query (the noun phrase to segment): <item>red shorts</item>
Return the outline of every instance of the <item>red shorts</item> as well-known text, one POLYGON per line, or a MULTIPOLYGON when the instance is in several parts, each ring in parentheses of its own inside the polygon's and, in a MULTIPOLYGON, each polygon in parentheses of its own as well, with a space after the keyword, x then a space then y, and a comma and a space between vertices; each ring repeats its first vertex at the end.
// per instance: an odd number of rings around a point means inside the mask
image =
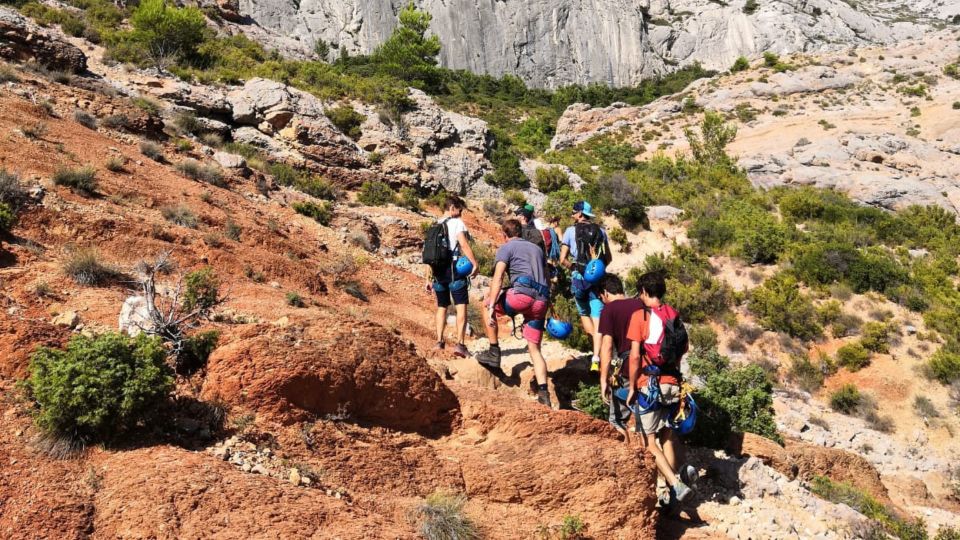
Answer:
POLYGON ((548 304, 547 300, 539 300, 527 295, 520 293, 513 289, 508 289, 505 294, 501 296, 495 307, 495 314, 512 316, 523 315, 523 327, 522 334, 525 340, 531 343, 539 345, 542 341, 548 304))

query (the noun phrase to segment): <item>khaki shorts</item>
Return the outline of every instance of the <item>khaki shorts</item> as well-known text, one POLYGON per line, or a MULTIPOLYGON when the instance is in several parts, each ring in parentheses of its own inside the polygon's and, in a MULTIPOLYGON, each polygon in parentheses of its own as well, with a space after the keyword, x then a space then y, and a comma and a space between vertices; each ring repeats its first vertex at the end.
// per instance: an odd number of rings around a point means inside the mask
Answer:
POLYGON ((671 384, 660 384, 662 402, 660 407, 645 414, 639 415, 637 425, 637 432, 645 435, 658 433, 663 429, 667 427, 672 408, 665 406, 679 402, 680 390, 679 386, 671 384))

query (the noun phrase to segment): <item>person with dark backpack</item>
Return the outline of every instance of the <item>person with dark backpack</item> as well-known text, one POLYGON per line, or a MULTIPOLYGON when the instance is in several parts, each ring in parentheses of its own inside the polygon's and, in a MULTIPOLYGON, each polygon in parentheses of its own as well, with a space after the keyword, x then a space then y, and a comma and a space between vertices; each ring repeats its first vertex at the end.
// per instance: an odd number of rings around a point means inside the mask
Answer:
POLYGON ((436 318, 435 322, 437 339, 435 350, 442 351, 445 347, 444 335, 447 317, 447 310, 451 303, 455 306, 456 316, 457 343, 453 350, 455 356, 466 357, 470 354, 464 343, 465 339, 467 319, 467 306, 469 299, 469 278, 478 273, 479 266, 469 243, 468 230, 461 217, 465 204, 460 197, 452 194, 445 199, 445 215, 428 229, 425 236, 423 252, 423 262, 428 268, 427 291, 435 293, 437 305, 436 318), (462 257, 468 259, 472 266, 472 271, 467 275, 461 275, 456 271, 458 260, 462 257))
POLYGON ((610 264, 612 257, 606 232, 598 225, 592 221, 595 217, 590 204, 586 201, 578 201, 573 207, 574 224, 564 231, 559 259, 560 264, 571 269, 571 288, 584 331, 593 338, 593 356, 591 362, 591 370, 599 371, 601 338, 597 330, 603 306, 598 285, 587 282, 583 277, 587 266, 593 258, 601 260, 605 266, 610 264))
POLYGON ((678 470, 678 455, 683 450, 679 438, 669 426, 671 408, 680 401, 682 378, 680 368, 682 356, 688 351, 688 337, 680 316, 674 308, 662 302, 667 287, 661 273, 649 272, 640 276, 637 283, 638 297, 646 307, 632 315, 626 337, 631 341, 628 387, 626 403, 632 407, 637 417, 636 427, 641 443, 653 455, 658 470, 667 483, 669 496, 667 504, 672 505, 685 499, 692 491, 692 483, 696 481, 697 471, 689 465, 678 470))
POLYGON ((534 220, 534 214, 535 210, 533 206, 528 203, 517 208, 514 213, 521 225, 521 238, 530 242, 536 245, 543 251, 546 257, 547 253, 543 235, 536 226, 534 220))

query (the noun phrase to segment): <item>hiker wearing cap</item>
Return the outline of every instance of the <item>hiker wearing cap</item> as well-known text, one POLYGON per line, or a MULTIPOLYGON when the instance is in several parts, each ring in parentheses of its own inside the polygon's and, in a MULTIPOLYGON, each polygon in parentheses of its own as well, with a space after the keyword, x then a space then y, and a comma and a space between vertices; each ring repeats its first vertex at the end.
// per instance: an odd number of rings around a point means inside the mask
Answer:
POLYGON ((444 334, 447 318, 447 310, 451 303, 455 306, 456 318, 457 343, 453 350, 454 356, 467 357, 469 352, 464 344, 467 320, 467 306, 469 299, 469 278, 478 273, 479 267, 469 243, 467 227, 461 218, 465 205, 464 200, 452 193, 445 199, 445 213, 436 224, 444 228, 449 248, 449 258, 445 257, 435 264, 428 264, 430 275, 426 290, 435 292, 437 307, 435 319, 437 342, 434 350, 441 351, 445 348, 444 334), (468 275, 462 275, 456 269, 464 266, 458 264, 463 256, 471 263, 472 269, 468 275))
POLYGON ((521 225, 517 219, 507 219, 502 224, 502 229, 507 241, 497 251, 495 257, 495 271, 483 305, 487 308, 487 322, 485 329, 490 345, 488 350, 478 354, 476 358, 480 364, 492 370, 500 371, 501 353, 498 338, 497 316, 523 316, 522 336, 526 340, 537 383, 537 397, 540 404, 552 407, 547 384, 547 366, 540 350, 550 295, 543 251, 532 243, 521 238, 521 225), (504 289, 505 277, 509 278, 510 286, 504 289))
POLYGON ((599 320, 598 331, 601 337, 600 362, 600 380, 601 398, 609 407, 608 421, 625 438, 625 442, 632 445, 633 441, 626 424, 632 413, 626 402, 613 394, 613 390, 622 387, 626 387, 628 383, 626 366, 628 362, 632 343, 627 335, 631 319, 635 312, 645 309, 645 304, 639 299, 625 297, 622 280, 614 274, 606 274, 600 282, 599 287, 604 307, 599 320))
POLYGON ((534 219, 534 207, 528 203, 517 208, 514 213, 521 225, 521 238, 530 242, 538 246, 545 254, 547 253, 542 232, 536 226, 534 219))
POLYGON ((597 287, 587 282, 584 277, 588 264, 595 259, 601 260, 607 266, 612 259, 606 232, 592 220, 596 217, 588 201, 579 201, 573 205, 573 214, 574 224, 566 229, 563 235, 560 256, 560 264, 571 269, 571 288, 584 331, 593 338, 593 355, 590 370, 599 371, 601 338, 597 330, 601 314, 604 306, 597 287))

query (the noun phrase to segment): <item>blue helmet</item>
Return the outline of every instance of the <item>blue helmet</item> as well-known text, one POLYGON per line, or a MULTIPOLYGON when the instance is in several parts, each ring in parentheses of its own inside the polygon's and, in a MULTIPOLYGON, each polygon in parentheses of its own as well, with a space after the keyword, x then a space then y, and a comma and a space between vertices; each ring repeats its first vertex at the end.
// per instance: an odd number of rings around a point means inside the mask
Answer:
POLYGON ((474 270, 474 266, 472 262, 466 257, 459 257, 455 265, 455 269, 456 277, 461 278, 469 276, 474 270))
POLYGON ((684 403, 678 404, 676 413, 670 415, 668 422, 671 428, 680 435, 687 435, 692 431, 696 423, 697 414, 698 408, 692 396, 687 394, 684 403))
POLYGON ((591 284, 596 284, 605 274, 605 265, 602 260, 596 259, 592 259, 587 264, 584 270, 583 275, 584 280, 591 284))
POLYGON ((546 327, 548 334, 555 339, 565 339, 570 336, 573 330, 572 324, 568 322, 555 319, 551 317, 548 321, 546 327))

